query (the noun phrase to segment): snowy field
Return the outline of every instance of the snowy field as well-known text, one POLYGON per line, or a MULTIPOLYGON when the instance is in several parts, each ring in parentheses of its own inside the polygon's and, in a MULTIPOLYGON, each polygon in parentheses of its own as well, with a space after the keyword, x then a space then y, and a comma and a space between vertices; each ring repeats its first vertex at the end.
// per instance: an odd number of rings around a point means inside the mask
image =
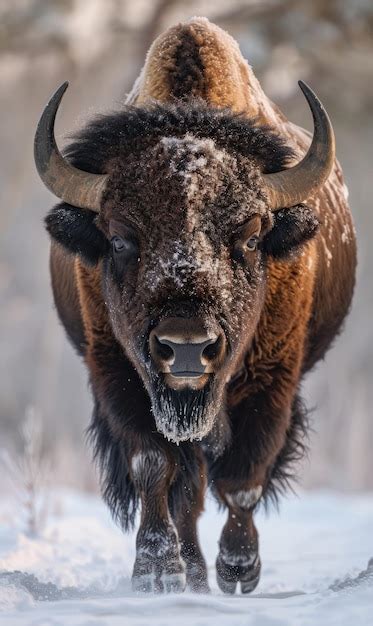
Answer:
POLYGON ((369 558, 373 556, 373 495, 345 496, 330 492, 304 493, 283 501, 280 514, 273 512, 267 517, 262 512, 256 517, 260 532, 263 569, 261 582, 255 593, 248 597, 223 595, 216 588, 214 567, 218 536, 223 523, 223 515, 217 512, 215 503, 209 498, 200 526, 201 543, 209 565, 211 594, 201 596, 189 594, 161 596, 134 595, 131 591, 130 578, 134 555, 134 535, 124 536, 113 524, 104 505, 99 498, 63 491, 54 494, 52 505, 54 511, 40 537, 33 540, 14 527, 14 504, 7 499, 0 504, 0 624, 34 626, 164 626, 169 625, 212 626, 359 626, 373 624, 373 563, 368 567, 369 558))

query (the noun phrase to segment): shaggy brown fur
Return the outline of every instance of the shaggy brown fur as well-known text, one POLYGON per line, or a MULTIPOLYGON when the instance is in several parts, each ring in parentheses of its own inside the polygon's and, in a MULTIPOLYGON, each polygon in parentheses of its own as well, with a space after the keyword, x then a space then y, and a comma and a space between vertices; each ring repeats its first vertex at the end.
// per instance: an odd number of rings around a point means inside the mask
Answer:
POLYGON ((54 209, 46 221, 54 241, 51 256, 52 281, 58 313, 71 339, 87 363, 96 404, 91 433, 103 474, 103 495, 125 528, 132 523, 139 499, 142 504, 142 520, 138 537, 134 579, 135 590, 184 589, 185 579, 194 590, 207 590, 206 569, 197 540, 196 521, 202 509, 207 475, 220 502, 228 508, 228 521, 222 533, 217 564, 218 583, 224 591, 233 592, 239 580, 245 594, 257 586, 260 570, 257 533, 252 516, 258 502, 276 493, 288 481, 290 463, 302 455, 306 418, 297 395, 301 377, 322 357, 341 326, 351 301, 356 263, 355 237, 340 166, 337 162, 328 182, 307 203, 272 214, 260 182, 260 172, 277 171, 301 158, 309 145, 308 133, 290 123, 266 97, 235 43, 227 34, 201 17, 166 31, 150 48, 144 69, 127 101, 135 106, 94 121, 68 150, 67 155, 80 169, 111 175, 100 217, 64 204, 54 209), (143 351, 151 324, 170 315, 219 319, 231 340, 232 356, 228 366, 222 368, 213 391, 177 393, 164 389, 150 373, 143 351), (132 239, 131 229, 123 224, 123 215, 146 238, 146 245, 126 269, 111 259, 109 241, 114 233, 132 239), (234 263, 229 256, 226 244, 242 223, 260 216, 261 240, 258 254, 244 251, 238 234, 232 243, 234 263))

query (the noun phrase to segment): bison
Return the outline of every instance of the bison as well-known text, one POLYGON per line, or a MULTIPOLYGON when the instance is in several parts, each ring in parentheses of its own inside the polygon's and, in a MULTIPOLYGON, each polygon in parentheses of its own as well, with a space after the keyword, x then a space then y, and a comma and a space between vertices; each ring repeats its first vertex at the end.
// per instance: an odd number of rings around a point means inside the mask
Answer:
POLYGON ((355 236, 340 166, 335 159, 334 134, 328 115, 312 89, 299 82, 314 119, 313 136, 291 123, 265 95, 232 37, 203 18, 195 18, 168 30, 153 43, 137 83, 120 110, 90 120, 61 155, 54 139, 54 120, 67 83, 58 89, 43 112, 35 137, 35 161, 42 181, 61 201, 46 217, 46 227, 51 237, 50 269, 56 309, 68 336, 87 366, 95 405, 89 433, 101 471, 103 496, 122 528, 132 527, 138 505, 142 504, 132 581, 135 591, 208 591, 207 568, 199 545, 196 526, 208 484, 228 515, 220 540, 216 566, 219 588, 233 594, 239 582, 243 593, 251 592, 258 583, 261 565, 253 515, 259 504, 278 497, 294 473, 293 463, 303 455, 308 418, 299 395, 302 377, 321 359, 340 329, 352 299, 356 261, 355 236))

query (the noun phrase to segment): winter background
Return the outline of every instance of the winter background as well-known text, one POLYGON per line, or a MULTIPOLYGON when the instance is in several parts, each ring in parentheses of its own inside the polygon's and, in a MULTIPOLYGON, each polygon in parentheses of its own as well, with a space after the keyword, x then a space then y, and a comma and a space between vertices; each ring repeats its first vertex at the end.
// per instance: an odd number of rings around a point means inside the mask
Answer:
POLYGON ((0 0, 0 543, 0 623, 36 625, 193 624, 280 626, 314 624, 370 624, 373 608, 373 542, 373 328, 372 321, 373 217, 371 198, 373 127, 373 3, 367 0, 188 0, 0 0), (267 93, 292 120, 310 129, 309 113, 296 84, 299 77, 309 82, 324 101, 333 121, 337 140, 337 154, 343 166, 359 240, 358 279, 353 306, 343 333, 323 363, 307 379, 303 392, 313 410, 309 458, 300 466, 297 494, 282 501, 280 513, 258 514, 264 575, 253 596, 225 598, 216 588, 213 566, 223 519, 210 497, 200 527, 202 546, 207 557, 213 594, 206 596, 135 597, 130 590, 130 577, 134 554, 134 535, 124 537, 112 522, 98 495, 98 481, 84 437, 91 409, 85 371, 64 336, 53 307, 48 272, 48 241, 41 221, 54 200, 36 177, 32 156, 33 133, 42 108, 57 85, 68 78, 71 85, 57 121, 59 141, 97 111, 105 111, 123 101, 141 67, 147 49, 155 36, 169 25, 194 15, 205 15, 234 35, 267 93))

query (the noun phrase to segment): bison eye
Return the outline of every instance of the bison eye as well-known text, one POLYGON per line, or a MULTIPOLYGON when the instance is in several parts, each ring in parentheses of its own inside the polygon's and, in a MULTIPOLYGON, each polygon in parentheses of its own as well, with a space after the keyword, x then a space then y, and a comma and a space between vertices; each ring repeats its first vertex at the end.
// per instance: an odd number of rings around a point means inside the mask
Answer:
POLYGON ((113 251, 115 255, 119 255, 129 257, 139 254, 139 248, 137 243, 134 239, 124 238, 118 236, 114 236, 111 240, 113 251))
POLYGON ((248 239, 246 243, 246 248, 247 246, 248 250, 253 251, 255 250, 259 242, 259 238, 257 235, 253 235, 248 239))

